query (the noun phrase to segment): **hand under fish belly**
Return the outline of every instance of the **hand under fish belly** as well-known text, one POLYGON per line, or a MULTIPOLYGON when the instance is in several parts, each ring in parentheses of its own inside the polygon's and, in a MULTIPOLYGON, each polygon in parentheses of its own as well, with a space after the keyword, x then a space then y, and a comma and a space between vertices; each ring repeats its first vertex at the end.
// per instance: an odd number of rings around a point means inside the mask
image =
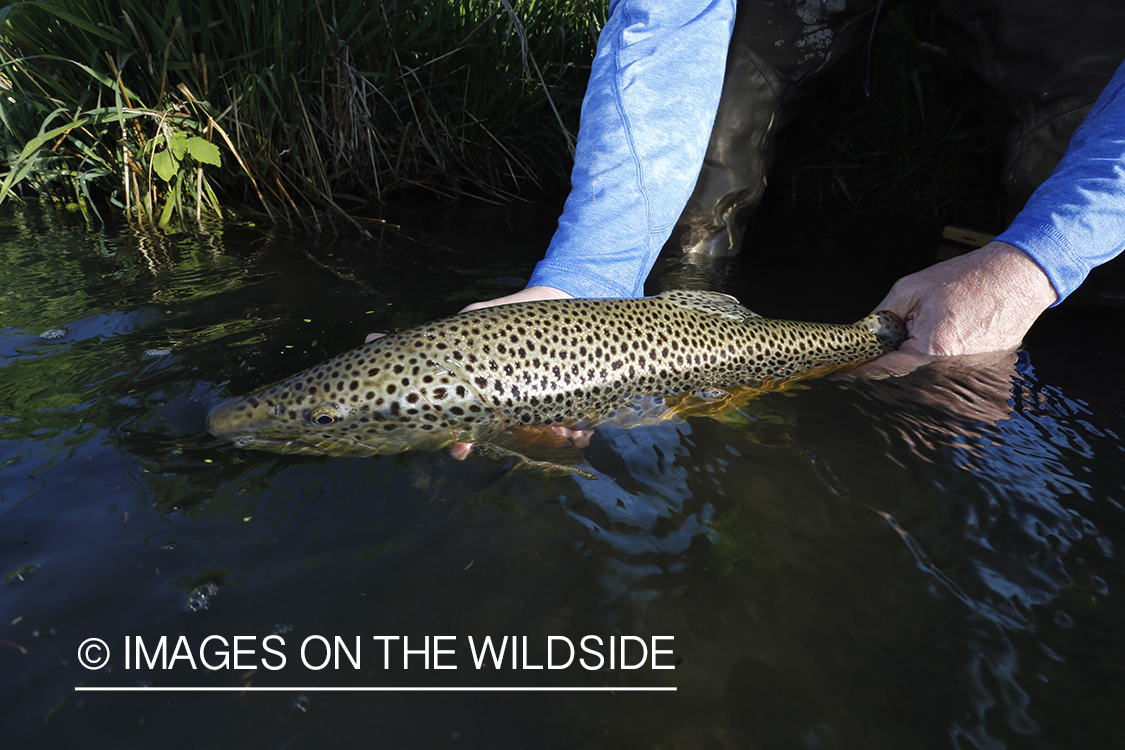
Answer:
POLYGON ((589 427, 641 397, 682 398, 701 393, 734 395, 748 388, 766 388, 859 365, 897 348, 906 337, 905 325, 892 312, 879 312, 848 326, 763 319, 740 305, 735 298, 714 292, 670 291, 651 298, 543 300, 474 310, 380 338, 260 392, 219 404, 208 416, 207 429, 239 446, 288 453, 371 455, 440 448, 457 443, 485 443, 518 427, 538 427, 559 430, 589 427))

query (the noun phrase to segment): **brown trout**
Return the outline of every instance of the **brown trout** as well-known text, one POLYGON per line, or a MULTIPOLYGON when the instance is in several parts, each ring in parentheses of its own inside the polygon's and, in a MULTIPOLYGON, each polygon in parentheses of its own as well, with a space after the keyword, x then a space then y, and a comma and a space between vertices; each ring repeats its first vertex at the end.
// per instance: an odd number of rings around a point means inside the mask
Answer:
POLYGON ((741 387, 765 387, 855 366, 895 349, 905 338, 905 326, 893 312, 881 311, 849 326, 770 320, 750 312, 730 296, 713 292, 670 291, 651 298, 536 301, 474 310, 385 336, 256 394, 223 402, 208 414, 207 429, 241 447, 296 453, 369 455, 438 448, 455 443, 486 443, 507 430, 524 426, 589 427, 639 398, 700 394, 708 401, 741 387))

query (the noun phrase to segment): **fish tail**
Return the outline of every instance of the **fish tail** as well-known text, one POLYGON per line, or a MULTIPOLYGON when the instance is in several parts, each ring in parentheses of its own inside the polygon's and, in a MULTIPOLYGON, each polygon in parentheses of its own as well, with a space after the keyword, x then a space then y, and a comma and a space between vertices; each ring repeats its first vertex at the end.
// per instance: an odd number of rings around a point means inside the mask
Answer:
POLYGON ((857 322, 855 325, 867 330, 892 348, 896 347, 904 341, 907 333, 905 324, 897 314, 888 310, 881 310, 870 315, 857 322))

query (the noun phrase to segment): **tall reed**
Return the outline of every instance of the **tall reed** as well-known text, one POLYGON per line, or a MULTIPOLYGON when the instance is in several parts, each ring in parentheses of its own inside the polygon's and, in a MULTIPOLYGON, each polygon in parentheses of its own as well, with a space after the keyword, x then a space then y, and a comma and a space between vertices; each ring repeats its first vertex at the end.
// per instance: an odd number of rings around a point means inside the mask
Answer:
POLYGON ((96 211, 103 198, 130 217, 157 224, 221 214, 223 204, 251 203, 279 219, 309 208, 345 213, 411 190, 448 198, 467 194, 500 201, 533 190, 542 180, 562 177, 569 167, 568 151, 601 11, 600 5, 537 0, 42 0, 15 3, 0 10, 0 140, 8 156, 0 200, 34 193, 96 211))

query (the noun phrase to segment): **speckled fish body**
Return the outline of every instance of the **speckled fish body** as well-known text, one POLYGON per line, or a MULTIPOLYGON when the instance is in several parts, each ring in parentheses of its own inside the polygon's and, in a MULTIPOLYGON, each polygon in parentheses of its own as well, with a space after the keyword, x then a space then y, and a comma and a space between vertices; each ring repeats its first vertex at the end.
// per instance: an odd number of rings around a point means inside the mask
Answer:
POLYGON ((537 301, 475 310, 385 336, 261 392, 217 405, 208 416, 208 429, 217 436, 230 438, 239 446, 288 453, 389 454, 418 449, 436 449, 455 442, 481 442, 520 425, 589 426, 640 397, 695 393, 798 379, 860 364, 896 348, 906 335, 904 325, 893 313, 880 312, 847 326, 763 319, 741 306, 735 298, 712 292, 670 291, 651 298, 537 301))

